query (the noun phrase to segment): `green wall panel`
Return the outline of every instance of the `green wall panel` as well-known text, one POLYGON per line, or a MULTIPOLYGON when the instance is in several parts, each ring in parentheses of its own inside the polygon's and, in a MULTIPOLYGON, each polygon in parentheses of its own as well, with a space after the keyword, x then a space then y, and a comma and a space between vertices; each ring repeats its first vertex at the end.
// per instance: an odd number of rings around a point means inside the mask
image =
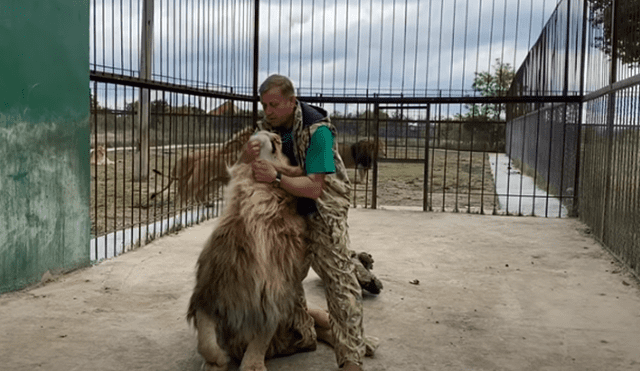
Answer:
POLYGON ((59 272, 89 265, 90 228, 89 212, 90 176, 88 156, 89 150, 89 1, 72 1, 2 0, 0 15, 0 113, 0 252, 0 292, 14 290, 39 281, 46 271, 59 272))

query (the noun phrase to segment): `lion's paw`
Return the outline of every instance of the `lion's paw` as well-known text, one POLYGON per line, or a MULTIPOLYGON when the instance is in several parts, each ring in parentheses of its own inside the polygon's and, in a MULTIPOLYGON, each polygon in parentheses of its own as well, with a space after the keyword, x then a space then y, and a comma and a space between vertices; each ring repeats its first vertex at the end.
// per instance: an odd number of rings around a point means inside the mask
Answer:
POLYGON ((267 371, 266 365, 262 362, 257 362, 252 364, 246 365, 241 365, 239 371, 267 371))
POLYGON ((202 367, 202 371, 228 371, 228 363, 226 363, 222 365, 211 363, 204 361, 202 367))

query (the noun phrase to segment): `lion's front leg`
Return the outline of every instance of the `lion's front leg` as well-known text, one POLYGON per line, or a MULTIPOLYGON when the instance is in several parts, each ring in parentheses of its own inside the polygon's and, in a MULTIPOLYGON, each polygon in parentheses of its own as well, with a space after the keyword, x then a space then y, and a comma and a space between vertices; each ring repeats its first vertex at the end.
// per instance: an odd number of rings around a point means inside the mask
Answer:
POLYGON ((216 325, 210 317, 199 309, 196 313, 196 327, 198 334, 198 351, 204 359, 204 363, 202 369, 205 371, 228 371, 229 357, 225 351, 221 349, 217 342, 216 333, 216 325))
POLYGON ((265 356, 271 341, 275 333, 275 331, 269 333, 257 335, 248 345, 239 368, 240 371, 266 371, 265 360, 265 356))
POLYGON ((359 184, 366 182, 368 176, 367 169, 366 169, 360 165, 356 165, 356 174, 355 178, 354 183, 359 184))

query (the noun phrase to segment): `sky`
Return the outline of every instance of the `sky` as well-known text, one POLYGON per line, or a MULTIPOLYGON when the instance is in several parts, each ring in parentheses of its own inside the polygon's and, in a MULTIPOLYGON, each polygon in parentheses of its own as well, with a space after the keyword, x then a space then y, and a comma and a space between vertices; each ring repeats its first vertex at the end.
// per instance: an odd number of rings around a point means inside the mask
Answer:
MULTIPOLYGON (((264 0, 259 2, 259 82, 273 73, 288 75, 297 87, 299 95, 401 94, 405 96, 472 95, 471 85, 476 72, 490 71, 497 58, 518 68, 539 36, 544 25, 560 0, 264 0)), ((251 94, 252 77, 254 2, 245 0, 155 0, 153 77, 158 80, 241 94, 251 94)), ((142 0, 91 0, 91 69, 136 76, 138 69, 142 0)), ((99 93, 97 98, 112 106, 116 101, 112 93, 99 93)))

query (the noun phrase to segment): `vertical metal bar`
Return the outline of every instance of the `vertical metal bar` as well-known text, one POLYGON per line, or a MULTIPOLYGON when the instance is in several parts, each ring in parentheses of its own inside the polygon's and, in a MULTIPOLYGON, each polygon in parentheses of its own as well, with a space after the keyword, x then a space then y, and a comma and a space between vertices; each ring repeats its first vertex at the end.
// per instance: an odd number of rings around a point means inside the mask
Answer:
POLYGON ((425 134, 424 159, 423 186, 423 211, 430 211, 430 204, 428 200, 429 192, 429 164, 429 147, 431 122, 430 117, 430 104, 428 104, 426 108, 426 120, 427 122, 425 134))
POLYGON ((377 209, 377 197, 378 175, 378 161, 379 139, 379 126, 380 122, 379 117, 380 113, 379 108, 379 104, 375 103, 374 107, 375 133, 373 137, 375 141, 374 146, 374 155, 373 170, 372 199, 371 205, 372 209, 377 209))
MULTIPOLYGON (((358 95, 357 91, 359 82, 358 79, 359 75, 360 59, 360 48, 361 26, 361 22, 358 22, 358 27, 357 36, 358 44, 356 50, 356 69, 354 91, 354 95, 358 95)), ((361 0, 358 0, 358 20, 362 19, 362 13, 361 0)), ((335 77, 335 63, 334 65, 334 79, 335 77)), ((347 107, 345 104, 345 112, 347 112, 347 107)), ((336 29, 334 29, 334 36, 336 33, 336 29)), ((337 15, 335 18, 337 19, 337 15)), ((335 80, 334 85, 335 87, 335 80)), ((336 8, 337 10, 337 5, 336 8)))
POLYGON ((405 79, 406 61, 406 57, 407 51, 406 53, 407 45, 407 36, 408 14, 408 5, 405 1, 404 6, 404 25, 403 48, 403 53, 402 70, 402 74, 401 91, 404 91, 405 85, 405 79))
POLYGON ((382 67, 382 60, 383 52, 385 48, 383 47, 384 25, 384 16, 385 12, 384 5, 384 0, 381 1, 380 24, 380 48, 379 59, 378 61, 379 65, 378 72, 379 70, 378 79, 378 89, 377 91, 379 95, 381 93, 382 67))
MULTIPOLYGON (((349 22, 347 21, 345 24, 345 61, 348 55, 348 46, 349 32, 348 34, 349 26, 349 22)), ((343 94, 345 94, 346 96, 346 92, 347 72, 348 66, 345 66, 344 70, 343 85, 343 94)), ((347 0, 346 7, 345 18, 349 21, 349 0, 347 0)), ((357 76, 358 67, 356 64, 356 74, 357 76)), ((323 72, 324 70, 324 63, 323 65, 323 72)), ((323 40, 324 42, 324 37, 323 40)))
POLYGON ((474 130, 471 130, 471 136, 469 146, 469 166, 468 170, 467 197, 467 213, 471 213, 471 207, 472 185, 473 165, 474 143, 474 130))
MULTIPOLYGON (((453 0, 453 16, 451 22, 452 27, 451 28, 451 35, 452 33, 451 43, 450 62, 449 67, 450 71, 449 80, 449 95, 451 95, 452 91, 454 63, 454 51, 456 44, 455 42, 456 30, 457 0, 453 0)), ((457 189, 456 194, 455 208, 457 213, 457 189)), ((460 136, 459 139, 460 141, 460 136)))
MULTIPOLYGON (((96 260, 98 260, 98 237, 99 233, 98 222, 98 186, 99 180, 97 162, 93 164, 94 175, 93 179, 93 186, 94 194, 92 200, 94 204, 94 212, 92 224, 93 228, 92 235, 95 242, 94 248, 96 260)), ((93 146, 94 155, 97 156, 98 132, 98 108, 97 104, 98 98, 98 83, 94 81, 93 86, 94 98, 91 103, 92 104, 93 132, 94 141, 93 146)), ((95 9, 94 11, 94 18, 95 16, 95 9)))
POLYGON ((449 145, 448 141, 449 139, 450 128, 452 124, 449 122, 446 124, 447 136, 445 139, 444 152, 444 160, 442 169, 443 173, 442 188, 442 207, 441 209, 443 212, 446 211, 446 203, 447 179, 447 167, 448 159, 449 151, 448 153, 449 145))
POLYGON ((252 118, 253 126, 256 127, 258 119, 258 105, 259 101, 258 88, 259 60, 259 26, 260 4, 260 0, 254 0, 254 33, 253 38, 254 42, 253 49, 253 63, 252 94, 253 98, 252 107, 253 111, 252 114, 252 118))
MULTIPOLYGON (((108 229, 108 211, 110 203, 109 204, 108 198, 109 194, 108 190, 109 178, 109 174, 107 170, 106 158, 103 166, 101 166, 104 174, 103 181, 102 185, 104 194, 104 221, 103 232, 105 233, 104 238, 104 243, 105 257, 107 257, 108 249, 108 235, 106 232, 108 229)), ((107 145, 108 135, 107 128, 107 124, 109 117, 109 110, 107 109, 107 105, 105 102, 105 106, 103 117, 104 117, 103 129, 105 150, 107 145)), ((108 85, 105 85, 105 101, 108 102, 108 85)), ((99 179, 99 175, 97 174, 97 179, 99 179)), ((105 158, 106 156, 106 150, 105 152, 105 158)))
MULTIPOLYGON (((293 17, 292 12, 293 14, 293 0, 290 0, 289 5, 289 28, 288 33, 289 39, 288 46, 289 44, 288 59, 288 70, 287 74, 291 79, 291 60, 292 54, 293 54, 291 49, 293 44, 292 43, 292 33, 293 17)), ((335 28, 334 30, 334 46, 335 44, 335 28)), ((334 66, 334 72, 335 70, 335 64, 334 66)), ((337 10, 337 5, 336 8, 337 10)), ((333 17, 336 18, 338 17, 333 17)))
MULTIPOLYGON (((322 24, 321 33, 322 31, 321 54, 321 60, 325 62, 325 46, 326 34, 325 30, 326 26, 326 0, 323 0, 322 24)), ((325 63, 321 63, 321 77, 320 82, 321 88, 322 90, 324 86, 325 76, 325 63)), ((347 0, 346 8, 348 13, 349 5, 347 0)), ((345 44, 348 40, 348 33, 345 38, 345 44)), ((278 70, 280 70, 280 66, 278 61, 278 70)), ((280 55, 280 48, 277 53, 280 55)), ((345 58, 347 55, 346 50, 345 52, 345 58)), ((345 65, 345 74, 347 69, 345 65)), ((281 11, 278 13, 281 14, 281 11)))
MULTIPOLYGON (((395 36, 395 29, 396 7, 396 0, 393 0, 392 7, 391 35, 391 39, 390 54, 394 56, 395 36)), ((389 94, 393 94, 393 82, 394 62, 395 58, 390 58, 389 71, 390 76, 389 85, 389 94)), ((384 9, 383 12, 384 15, 384 9)), ((382 64, 382 59, 381 62, 382 64)))
MULTIPOLYGON (((523 190, 524 176, 524 166, 529 164, 525 157, 526 155, 525 150, 527 146, 527 128, 528 118, 527 120, 528 115, 523 117, 522 124, 523 127, 522 132, 522 151, 520 159, 521 159, 523 166, 522 170, 520 174, 520 185, 519 194, 522 196, 523 190)), ((518 215, 522 217, 522 197, 519 197, 518 215)))
MULTIPOLYGON (((567 109, 568 103, 564 102, 562 109, 562 116, 561 120, 562 126, 562 144, 560 174, 560 184, 557 195, 560 205, 558 212, 558 217, 562 217, 562 212, 564 188, 563 185, 565 166, 565 152, 567 121, 567 109)), ((563 90, 563 97, 568 98, 569 80, 569 65, 570 51, 571 29, 571 1, 567 1, 566 36, 565 43, 566 41, 565 50, 565 58, 563 90)), ((551 169, 549 169, 549 177, 548 181, 550 184, 551 178, 551 169)))
POLYGON ((311 18, 310 51, 310 56, 311 58, 309 62, 310 66, 309 71, 309 95, 313 95, 313 88, 314 56, 314 45, 315 35, 314 35, 316 27, 315 26, 315 0, 312 0, 311 9, 311 18))
MULTIPOLYGON (((175 128, 177 129, 177 120, 175 120, 175 116, 176 108, 174 104, 174 97, 176 96, 173 92, 169 98, 169 105, 172 110, 169 117, 169 151, 170 155, 168 161, 168 173, 172 178, 177 176, 180 174, 173 174, 172 169, 172 160, 174 160, 173 167, 175 167, 178 159, 174 159, 174 153, 177 157, 177 141, 174 135, 174 120, 176 124, 175 128)), ((168 188, 166 202, 168 203, 167 208, 167 215, 171 215, 171 206, 173 203, 173 209, 174 229, 176 224, 175 209, 176 211, 176 197, 171 198, 171 188, 168 188)), ((178 183, 174 181, 173 189, 175 189, 178 183)), ((164 202, 164 191, 160 199, 164 202)), ((167 182, 171 182, 170 178, 167 182)))
MULTIPOLYGON (((135 181, 135 172, 139 170, 139 162, 138 162, 136 166, 136 161, 140 161, 138 156, 136 156, 140 153, 136 151, 134 142, 135 138, 135 134, 136 120, 137 116, 136 112, 139 112, 139 105, 136 106, 134 99, 131 104, 130 123, 130 140, 132 149, 131 153, 132 161, 132 174, 130 183, 129 187, 130 187, 131 198, 130 203, 131 207, 130 218, 131 225, 130 236, 130 240, 133 244, 134 238, 134 229, 135 225, 134 218, 134 207, 135 191, 134 187, 135 181)), ((132 96, 136 95, 135 89, 132 89, 132 96)))
MULTIPOLYGON (((548 210, 550 194, 551 174, 552 172, 551 167, 553 151, 554 130, 554 126, 556 122, 554 115, 555 107, 555 103, 552 102, 550 112, 549 130, 548 147, 549 145, 547 156, 547 164, 546 166, 547 176, 545 180, 546 182, 545 210, 545 217, 548 217, 548 210)), ((564 124, 564 119, 561 123, 564 124)))
MULTIPOLYGON (((124 120, 122 137, 123 137, 122 143, 123 147, 122 154, 123 169, 122 170, 122 187, 123 191, 122 198, 122 213, 121 217, 123 228, 122 237, 124 241, 125 238, 125 233, 124 229, 126 228, 126 201, 127 189, 126 185, 127 163, 127 140, 126 142, 127 134, 127 125, 126 125, 129 115, 125 113, 123 120, 124 120)), ((126 106, 128 98, 127 97, 127 88, 125 85, 123 95, 123 101, 126 106)))
MULTIPOLYGON (((371 63, 372 38, 372 26, 373 22, 369 22, 369 30, 368 34, 369 40, 368 52, 367 73, 367 87, 366 94, 368 97, 370 85, 371 63)), ((370 0, 369 7, 369 19, 373 19, 373 7, 372 0, 370 0)))
POLYGON ((462 138, 462 123, 458 121, 458 139, 456 159, 456 172, 455 189, 454 212, 459 212, 459 202, 460 176, 460 163, 462 147, 461 148, 462 138))
MULTIPOLYGON (((117 213, 119 197, 118 196, 118 189, 117 185, 118 181, 118 161, 117 157, 118 137, 118 131, 117 118, 114 112, 114 123, 116 123, 114 126, 114 141, 113 145, 114 149, 114 160, 113 195, 113 228, 114 232, 113 237, 114 252, 114 256, 116 255, 117 239, 118 224, 117 213)), ((115 86, 114 102, 114 107, 117 112, 118 109, 118 86, 115 86)), ((105 143, 105 162, 108 162, 108 147, 105 143)))
MULTIPOLYGON (((166 114, 165 110, 166 96, 166 91, 162 91, 162 107, 161 130, 162 135, 161 140, 161 145, 160 149, 161 159, 160 169, 163 174, 170 174, 170 170, 168 173, 165 169, 165 160, 164 151, 166 140, 165 135, 166 137, 166 114)), ((164 234, 164 219, 168 216, 165 213, 164 201, 163 196, 164 192, 162 192, 159 199, 156 195, 156 205, 160 199, 160 214, 163 221, 162 223, 161 234, 164 234)), ((165 178, 164 176, 160 176, 160 189, 164 189, 165 178)), ((169 155, 169 160, 171 157, 169 155)))
MULTIPOLYGON (((414 57, 413 90, 413 96, 416 97, 416 89, 418 65, 418 55, 420 27, 420 0, 417 0, 416 11, 416 35, 414 49, 414 57)), ((425 87, 425 96, 426 94, 426 85, 425 87)))
MULTIPOLYGON (((431 154, 431 158, 430 175, 429 177, 431 181, 429 191, 429 211, 433 211, 433 195, 434 177, 433 179, 435 164, 435 150, 439 143, 439 138, 441 134, 440 129, 440 112, 438 112, 438 122, 436 131, 437 143, 434 139, 434 146, 432 146, 431 154)), ((429 114, 431 111, 431 105, 429 105, 429 114)), ((428 128, 431 130, 431 127, 428 128)), ((429 120, 430 123, 430 117, 429 120)))
MULTIPOLYGON (((616 106, 615 108, 616 93, 612 92, 608 96, 607 115, 606 119, 607 145, 605 178, 604 203, 602 210, 602 240, 606 245, 607 231, 607 219, 609 216, 608 210, 611 197, 612 185, 613 145, 613 141, 616 106)), ((618 55, 617 48, 617 6, 618 0, 611 0, 611 57, 610 66, 609 85, 615 84, 617 77, 617 59, 618 55)))
MULTIPOLYGON (((153 55, 153 46, 154 0, 144 0, 143 4, 141 32, 141 41, 139 74, 141 79, 147 80, 151 79, 153 55)), ((140 164, 137 174, 134 175, 138 181, 144 180, 148 180, 148 175, 141 170, 148 167, 149 151, 149 89, 143 88, 140 92, 140 120, 139 133, 140 164)))
MULTIPOLYGON (((193 96, 187 94, 186 114, 187 130, 185 147, 188 160, 188 168, 192 168, 195 161, 194 156, 190 156, 191 153, 196 150, 193 142, 192 133, 192 124, 195 127, 194 107, 192 108, 191 104, 193 96)), ((193 221, 190 217, 193 215, 194 195, 194 189, 196 185, 192 181, 190 186, 187 190, 187 195, 184 206, 185 206, 185 225, 187 226, 191 225, 193 221)), ((192 174, 193 177, 196 174, 192 174)))
MULTIPOLYGON (((583 109, 584 103, 582 100, 578 105, 577 133, 576 134, 576 149, 575 170, 573 190, 573 202, 571 216, 580 216, 580 204, 579 200, 580 196, 580 183, 582 160, 582 138, 583 116, 583 109)), ((579 72, 579 81, 580 96, 584 96, 585 82, 586 50, 587 44, 586 40, 587 26, 588 7, 587 3, 583 3, 582 29, 580 65, 579 72)))

